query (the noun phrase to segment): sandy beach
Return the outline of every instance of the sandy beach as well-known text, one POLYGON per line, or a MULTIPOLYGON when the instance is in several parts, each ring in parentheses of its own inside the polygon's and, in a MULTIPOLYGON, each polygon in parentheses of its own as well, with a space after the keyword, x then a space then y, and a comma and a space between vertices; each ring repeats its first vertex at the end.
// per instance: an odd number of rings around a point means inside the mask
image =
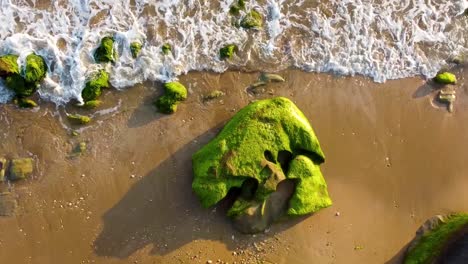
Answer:
POLYGON ((457 100, 452 114, 432 102, 436 93, 427 81, 419 78, 402 79, 379 84, 362 77, 342 77, 291 70, 280 72, 287 82, 270 84, 256 94, 246 93, 246 89, 260 74, 231 71, 221 74, 193 72, 180 77, 180 81, 188 87, 189 97, 172 116, 157 113, 152 103, 161 92, 161 85, 149 82, 124 91, 107 91, 103 96, 105 103, 95 114, 95 120, 75 137, 71 135, 72 128, 64 117, 64 112, 89 114, 96 111, 79 109, 70 104, 64 109, 42 101, 38 111, 22 110, 11 104, 0 105, 0 150, 7 158, 31 156, 36 162, 34 177, 24 182, 1 186, 2 190, 10 190, 19 203, 14 217, 0 217, 0 263, 205 263, 209 260, 232 263, 399 263, 402 253, 421 223, 434 215, 468 210, 468 167, 466 163, 468 135, 468 72, 458 69, 457 100), (294 101, 311 122, 327 158, 321 167, 334 205, 313 215, 274 224, 265 234, 242 235, 232 227, 223 205, 203 210, 191 189, 192 174, 191 155, 209 141, 236 112, 253 100, 284 95, 294 101), (201 96, 213 90, 222 90, 226 96, 207 102, 201 96), (75 156, 72 150, 81 142, 87 142, 87 151, 75 156))

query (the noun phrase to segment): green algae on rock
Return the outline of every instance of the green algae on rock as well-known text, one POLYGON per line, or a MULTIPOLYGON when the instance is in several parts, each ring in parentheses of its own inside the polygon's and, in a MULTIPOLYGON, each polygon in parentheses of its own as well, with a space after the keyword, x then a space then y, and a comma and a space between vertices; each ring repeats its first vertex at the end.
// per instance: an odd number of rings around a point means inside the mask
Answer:
POLYGON ((228 212, 228 216, 235 217, 248 213, 247 209, 257 207, 266 201, 270 194, 276 191, 277 186, 281 181, 290 179, 296 183, 296 188, 290 199, 287 214, 292 216, 309 214, 331 205, 331 200, 328 195, 326 184, 318 165, 323 162, 325 158, 314 132, 308 121, 301 111, 288 98, 279 97, 253 102, 242 109, 228 122, 220 133, 210 142, 192 156, 194 176, 192 187, 204 207, 211 207, 224 198, 232 188, 241 188, 242 192, 247 188, 251 195, 240 197, 228 212))
POLYGON ((33 83, 37 84, 42 81, 45 77, 47 72, 47 66, 43 58, 42 57, 35 54, 31 54, 26 57, 26 66, 24 70, 24 77, 26 82, 33 84, 33 83))
POLYGON ((228 59, 232 58, 232 57, 237 49, 237 46, 232 44, 230 44, 220 49, 219 54, 220 58, 223 59, 228 59))
POLYGON ((30 83, 25 80, 20 74, 13 74, 13 75, 6 77, 5 82, 6 86, 11 90, 14 91, 16 96, 20 98, 31 96, 37 90, 38 86, 38 84, 34 83, 30 83))
POLYGON ((101 95, 103 87, 104 88, 109 88, 109 76, 107 72, 103 70, 100 70, 96 73, 95 73, 85 85, 85 88, 83 89, 81 94, 84 101, 86 104, 86 102, 95 100, 101 95))
POLYGON ((456 84, 457 80, 455 75, 451 73, 447 72, 445 72, 437 74, 435 78, 434 79, 435 82, 442 84, 456 84))
POLYGON ((94 58, 96 62, 104 62, 102 63, 111 62, 115 62, 117 55, 114 49, 113 44, 114 46, 114 41, 112 37, 107 36, 107 37, 102 38, 100 45, 96 50, 94 54, 94 58))
POLYGON ((6 170, 7 166, 7 160, 4 158, 0 157, 0 183, 5 181, 6 180, 5 175, 6 170))
POLYGON ((165 55, 169 55, 172 51, 172 48, 170 44, 166 43, 167 44, 163 44, 161 49, 163 54, 165 55))
POLYGON ((102 101, 98 100, 93 100, 89 101, 86 101, 83 106, 85 108, 89 109, 93 109, 99 107, 102 103, 102 101))
POLYGON ((22 108, 33 108, 38 106, 36 102, 30 99, 23 98, 19 98, 18 101, 18 106, 22 108))
POLYGON ((437 216, 430 219, 418 230, 417 235, 418 235, 410 244, 403 263, 406 264, 427 264, 434 263, 440 256, 442 252, 448 245, 457 233, 468 227, 468 214, 461 213, 447 216, 437 216))
POLYGON ((177 109, 177 106, 180 101, 184 101, 187 97, 187 91, 185 87, 181 83, 177 82, 170 82, 164 84, 164 95, 160 97, 156 100, 155 105, 161 113, 168 114, 174 113, 177 109))
POLYGON ((15 181, 27 178, 31 176, 33 172, 33 163, 34 163, 32 158, 18 158, 20 159, 15 159, 11 160, 10 165, 8 176, 9 180, 14 181, 15 181))
POLYGON ((229 13, 236 16, 240 14, 240 10, 245 10, 245 1, 243 0, 238 0, 236 4, 235 1, 230 7, 229 13))
POLYGON ((207 94, 202 97, 203 101, 208 101, 221 97, 225 95, 225 93, 219 90, 214 90, 207 94))
POLYGON ((132 42, 130 45, 130 49, 132 56, 132 57, 136 59, 141 51, 142 48, 142 44, 139 42, 132 42))
POLYGON ((6 55, 0 56, 0 77, 6 77, 15 74, 19 74, 19 69, 17 61, 19 56, 15 55, 8 54, 6 55))
POLYGON ((261 28, 263 24, 263 20, 262 16, 259 12, 255 10, 252 10, 248 13, 247 13, 241 21, 240 24, 240 26, 247 29, 251 29, 256 28, 256 29, 261 28))
POLYGON ((83 125, 88 123, 91 122, 91 118, 87 116, 76 114, 67 114, 67 117, 70 122, 74 124, 83 125))

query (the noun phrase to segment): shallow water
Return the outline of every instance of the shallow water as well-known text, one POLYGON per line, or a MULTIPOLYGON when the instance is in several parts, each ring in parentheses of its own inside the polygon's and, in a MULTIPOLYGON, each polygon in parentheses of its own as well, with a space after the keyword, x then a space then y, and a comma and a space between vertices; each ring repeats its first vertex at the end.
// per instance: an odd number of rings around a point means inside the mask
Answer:
MULTIPOLYGON (((87 76, 102 66, 111 72, 111 84, 119 90, 144 81, 167 81, 193 70, 206 70, 222 72, 230 68, 261 71, 279 71, 293 66, 306 71, 325 72, 347 75, 365 75, 378 82, 412 76, 422 75, 431 78, 451 57, 468 52, 468 18, 460 14, 468 7, 468 0, 443 1, 401 0, 319 1, 273 0, 247 1, 247 10, 255 9, 264 14, 264 26, 260 31, 246 30, 233 26, 237 19, 228 13, 233 0, 133 0, 121 1, 101 0, 69 0, 45 1, 1 0, 0 54, 11 53, 20 54, 20 65, 30 52, 35 52, 45 57, 50 69, 46 80, 39 91, 41 97, 59 104, 75 99, 81 100, 80 94, 87 76), (115 65, 94 65, 92 55, 102 36, 113 35, 116 40, 115 46, 121 56, 115 65), (218 50, 226 44, 237 44, 240 50, 236 57, 228 62, 218 59, 218 50), (144 44, 141 55, 136 61, 130 56, 129 43, 137 40, 144 44), (173 53, 170 57, 161 55, 161 47, 165 42, 173 45, 173 53)), ((0 102, 6 102, 11 96, 0 82, 0 102)))

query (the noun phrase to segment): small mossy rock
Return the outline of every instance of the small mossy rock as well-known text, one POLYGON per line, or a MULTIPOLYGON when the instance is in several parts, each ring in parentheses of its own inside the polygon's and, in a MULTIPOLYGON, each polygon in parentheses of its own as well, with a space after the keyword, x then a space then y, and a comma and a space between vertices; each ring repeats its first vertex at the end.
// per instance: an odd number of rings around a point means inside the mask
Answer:
POLYGON ((17 97, 22 98, 30 96, 35 92, 37 91, 38 85, 39 84, 34 83, 30 83, 25 80, 20 74, 12 74, 14 75, 7 76, 5 80, 6 85, 10 90, 14 91, 17 97))
POLYGON ((232 58, 232 57, 237 49, 237 46, 232 44, 230 44, 220 49, 219 55, 221 59, 228 59, 232 58))
POLYGON ((13 74, 19 74, 19 69, 17 61, 18 60, 18 56, 9 54, 7 55, 0 56, 0 77, 4 78, 13 74))
POLYGON ((22 108, 33 108, 38 106, 36 102, 30 99, 23 98, 19 98, 18 101, 18 106, 22 108))
POLYGON ((47 72, 47 66, 43 58, 42 57, 35 54, 31 54, 26 57, 26 65, 24 71, 24 78, 27 83, 33 84, 37 84, 42 81, 45 77, 47 72))
POLYGON ((140 53, 142 48, 142 44, 139 42, 132 42, 130 45, 130 50, 133 58, 137 58, 139 54, 140 53))
POLYGON ((453 74, 448 72, 445 72, 437 74, 435 78, 434 79, 435 82, 442 84, 456 84, 457 80, 456 76, 453 74))
POLYGON ((257 28, 255 29, 261 28, 263 24, 263 20, 262 16, 259 12, 255 10, 252 10, 248 13, 247 13, 241 21, 240 24, 241 27, 248 29, 257 28))
POLYGON ((96 62, 100 63, 101 62, 105 63, 110 62, 114 62, 117 56, 116 55, 113 45, 114 45, 114 41, 112 37, 107 36, 107 37, 102 38, 101 41, 100 45, 96 50, 94 54, 94 58, 96 62))
POLYGON ((225 95, 225 93, 219 90, 214 90, 207 94, 202 97, 203 101, 208 101, 221 97, 225 95))
POLYGON ((9 192, 1 192, 0 195, 0 216, 6 217, 13 216, 15 213, 17 206, 17 202, 14 196, 9 192))
MULTIPOLYGON (((299 183, 291 198, 292 202, 289 206, 289 215, 302 215, 314 212, 324 207, 331 205, 331 201, 326 190, 326 184, 317 165, 323 162, 325 158, 314 132, 308 121, 301 111, 288 98, 278 97, 272 99, 262 100, 252 103, 242 109, 230 120, 216 137, 192 156, 194 176, 192 187, 195 193, 204 207, 211 207, 223 199, 232 188, 241 188, 246 181, 256 181, 258 185, 248 203, 241 203, 247 208, 251 208, 252 203, 262 203, 275 191, 282 174, 299 183), (287 169, 293 163, 293 169, 287 169)), ((243 210, 241 205, 240 210, 235 208, 229 211, 228 215, 237 216, 249 213, 243 210)))
POLYGON ((67 117, 70 122, 74 124, 82 125, 87 124, 90 122, 91 122, 91 118, 87 116, 76 114, 68 114, 67 117))
POLYGON ((447 247, 447 243, 451 243, 455 235, 460 231, 468 227, 468 214, 454 214, 447 216, 436 216, 426 221, 418 230, 416 234, 416 238, 410 243, 403 262, 405 264, 421 264, 440 263, 436 261, 447 247))
POLYGON ((230 10, 229 11, 231 15, 239 16, 238 15, 240 14, 240 10, 245 10, 245 2, 244 0, 240 0, 236 2, 238 3, 234 3, 230 6, 230 10))
POLYGON ((81 94, 84 101, 86 104, 86 102, 95 100, 101 95, 103 87, 104 88, 109 88, 109 77, 108 73, 103 70, 99 70, 98 72, 94 74, 86 84, 81 94))
POLYGON ((102 103, 102 101, 98 100, 90 100, 92 101, 88 101, 84 103, 83 107, 89 109, 93 109, 99 107, 102 103))
POLYGON ((31 176, 33 172, 33 164, 34 162, 32 158, 18 158, 20 159, 15 159, 11 160, 10 165, 8 176, 9 180, 14 181, 25 179, 31 176))
POLYGON ((7 160, 4 158, 0 158, 0 183, 5 181, 6 179, 5 174, 7 166, 7 160))
POLYGON ((164 55, 168 55, 172 52, 172 48, 170 44, 167 43, 161 46, 163 47, 161 48, 162 52, 164 55))
POLYGON ((181 83, 177 82, 170 82, 164 84, 164 95, 160 97, 156 100, 155 105, 161 113, 170 114, 176 112, 178 103, 186 99, 187 97, 187 91, 185 87, 181 83))

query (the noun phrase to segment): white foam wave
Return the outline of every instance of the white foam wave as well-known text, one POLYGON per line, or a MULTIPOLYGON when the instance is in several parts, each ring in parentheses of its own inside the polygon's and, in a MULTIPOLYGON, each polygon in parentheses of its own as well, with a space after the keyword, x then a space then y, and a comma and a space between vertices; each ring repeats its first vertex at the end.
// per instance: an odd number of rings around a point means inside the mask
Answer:
MULTIPOLYGON (((449 56, 468 52, 468 19, 461 14, 468 6, 468 0, 385 0, 337 0, 323 1, 269 0, 247 1, 247 10, 254 8, 265 14, 265 28, 257 33, 233 26, 234 18, 229 13, 229 7, 235 0, 119 0, 54 0, 50 1, 0 0, 0 54, 14 53, 20 55, 20 65, 29 53, 34 52, 44 57, 49 67, 48 76, 39 89, 41 97, 62 104, 74 99, 81 100, 81 92, 87 77, 92 72, 105 67, 110 73, 111 84, 119 90, 147 80, 164 81, 176 79, 178 75, 194 70, 225 71, 230 65, 239 67, 250 65, 256 70, 279 70, 293 66, 309 71, 330 72, 349 75, 360 74, 368 76, 379 82, 416 75, 433 76, 449 56), (119 58, 114 65, 94 64, 92 55, 101 38, 108 35, 114 36, 119 58), (218 49, 227 44, 237 44, 242 52, 228 62, 218 59, 218 49), (129 44, 134 41, 140 41, 144 46, 138 59, 133 59, 129 51, 129 44), (161 55, 161 46, 168 42, 173 48, 173 53, 169 56, 161 55)), ((12 97, 0 81, 0 104, 12 97)))

